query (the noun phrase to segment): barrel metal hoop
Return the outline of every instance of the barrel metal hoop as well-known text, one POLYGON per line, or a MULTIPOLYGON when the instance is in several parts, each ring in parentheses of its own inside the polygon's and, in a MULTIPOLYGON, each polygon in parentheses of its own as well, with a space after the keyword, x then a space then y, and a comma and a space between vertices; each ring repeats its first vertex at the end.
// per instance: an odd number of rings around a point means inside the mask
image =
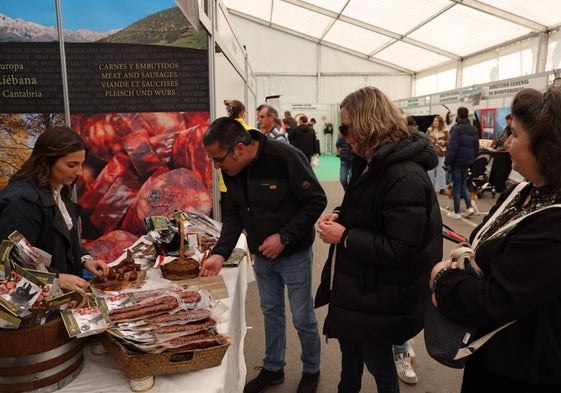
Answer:
POLYGON ((74 339, 63 345, 55 348, 51 350, 27 356, 4 358, 0 358, 0 367, 18 367, 31 365, 39 363, 46 361, 52 360, 70 351, 76 347, 76 346, 81 345, 81 341, 74 339))
POLYGON ((11 377, 1 376, 0 379, 0 386, 3 384, 17 384, 33 382, 45 379, 52 376, 65 370, 78 361, 82 362, 83 359, 81 359, 83 355, 82 351, 78 351, 74 356, 63 363, 59 365, 43 371, 37 372, 27 375, 15 376, 11 377))

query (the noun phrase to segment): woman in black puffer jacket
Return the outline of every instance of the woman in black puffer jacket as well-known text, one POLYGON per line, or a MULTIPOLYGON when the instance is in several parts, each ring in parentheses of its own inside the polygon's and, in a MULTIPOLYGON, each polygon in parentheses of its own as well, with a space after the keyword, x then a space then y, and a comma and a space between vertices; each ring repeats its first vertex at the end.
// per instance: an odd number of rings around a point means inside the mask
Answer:
MULTIPOLYGON (((421 133, 407 133, 405 120, 391 100, 376 88, 369 87, 358 90, 346 97, 341 104, 342 131, 348 131, 348 142, 355 154, 351 181, 339 209, 321 218, 318 227, 319 236, 326 243, 336 245, 334 273, 330 283, 329 266, 325 267, 320 289, 331 288, 328 313, 324 327, 325 336, 339 339, 342 355, 342 371, 338 392, 359 392, 364 364, 374 376, 380 393, 400 392, 391 344, 400 344, 418 334, 423 328, 424 310, 429 300, 430 292, 426 284, 432 266, 442 258, 442 222, 435 192, 426 172, 437 165, 438 159, 432 142, 421 133)), ((321 305, 321 299, 317 297, 317 306, 321 305)))

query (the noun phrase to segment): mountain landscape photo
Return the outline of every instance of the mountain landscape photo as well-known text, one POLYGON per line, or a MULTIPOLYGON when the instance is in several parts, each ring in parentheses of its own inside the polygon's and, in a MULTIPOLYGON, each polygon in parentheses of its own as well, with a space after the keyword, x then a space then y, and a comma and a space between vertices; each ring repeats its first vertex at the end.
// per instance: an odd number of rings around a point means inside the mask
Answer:
MULTIPOLYGON (((184 47, 199 49, 207 49, 207 35, 205 31, 196 31, 189 23, 178 7, 173 7, 150 15, 122 29, 100 32, 84 29, 74 30, 64 30, 64 41, 70 43, 84 43, 91 42, 112 43, 145 44, 184 47)), ((45 26, 18 18, 14 19, 0 13, 0 42, 49 42, 58 41, 58 32, 56 26, 45 26)))

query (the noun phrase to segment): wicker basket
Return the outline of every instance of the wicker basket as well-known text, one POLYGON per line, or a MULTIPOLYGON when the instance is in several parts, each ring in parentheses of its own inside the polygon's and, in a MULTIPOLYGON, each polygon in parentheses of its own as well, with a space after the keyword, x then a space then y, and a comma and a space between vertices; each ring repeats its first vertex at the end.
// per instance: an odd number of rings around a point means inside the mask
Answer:
POLYGON ((127 379, 132 380, 139 380, 151 376, 180 373, 219 366, 230 344, 228 343, 221 345, 202 349, 198 349, 182 352, 165 352, 157 354, 134 354, 126 353, 124 348, 110 337, 107 333, 100 334, 103 345, 110 354, 127 379))

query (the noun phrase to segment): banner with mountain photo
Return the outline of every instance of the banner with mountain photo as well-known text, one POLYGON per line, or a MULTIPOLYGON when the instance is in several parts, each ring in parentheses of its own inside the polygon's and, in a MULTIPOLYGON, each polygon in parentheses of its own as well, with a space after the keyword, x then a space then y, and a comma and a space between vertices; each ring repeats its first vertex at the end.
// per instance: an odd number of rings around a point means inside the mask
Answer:
POLYGON ((98 257, 113 261, 131 240, 145 233, 144 217, 161 215, 171 216, 174 209, 194 210, 211 215, 212 203, 212 169, 202 148, 201 138, 210 121, 208 35, 204 29, 196 30, 173 0, 99 0, 95 2, 60 1, 60 16, 53 0, 1 0, 0 5, 0 161, 0 188, 5 186, 9 178, 28 157, 37 137, 49 126, 69 126, 81 134, 90 148, 82 177, 76 185, 77 202, 82 205, 83 237, 86 244, 95 247, 97 242, 115 244, 110 247, 99 247, 98 257), (59 44, 62 31, 64 46, 59 44))

